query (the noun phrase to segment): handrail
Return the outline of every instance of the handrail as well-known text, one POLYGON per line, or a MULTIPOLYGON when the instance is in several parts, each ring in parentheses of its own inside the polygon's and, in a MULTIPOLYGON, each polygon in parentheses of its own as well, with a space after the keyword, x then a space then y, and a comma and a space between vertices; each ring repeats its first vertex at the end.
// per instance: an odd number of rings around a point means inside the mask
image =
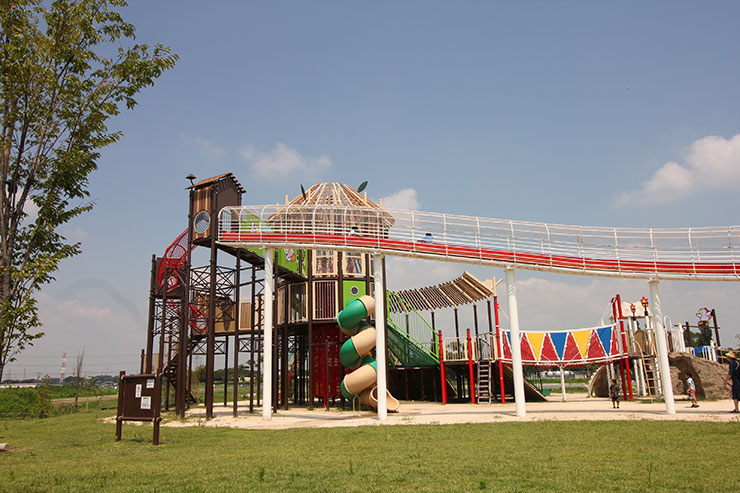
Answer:
POLYGON ((387 290, 388 319, 393 321, 399 330, 403 330, 405 326, 407 336, 431 355, 438 359, 438 348, 437 333, 422 315, 413 308, 394 291, 387 290))
POLYGON ((341 206, 291 206, 270 205, 222 208, 219 229, 219 243, 248 246, 265 245, 302 248, 324 248, 498 266, 514 266, 521 269, 594 276, 657 279, 724 281, 740 281, 737 259, 740 246, 731 241, 739 226, 684 228, 623 228, 575 226, 495 219, 415 211, 341 206), (351 226, 358 226, 360 234, 349 234, 351 226), (427 233, 431 234, 429 242, 424 240, 427 233))

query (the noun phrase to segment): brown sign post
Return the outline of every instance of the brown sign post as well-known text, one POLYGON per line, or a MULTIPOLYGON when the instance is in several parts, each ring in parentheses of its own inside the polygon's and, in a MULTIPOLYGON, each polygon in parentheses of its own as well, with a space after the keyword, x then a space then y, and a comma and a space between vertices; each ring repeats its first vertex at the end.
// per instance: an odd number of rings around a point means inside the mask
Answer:
POLYGON ((118 408, 116 422, 116 442, 121 440, 123 421, 140 421, 153 423, 153 445, 159 445, 159 430, 161 419, 161 374, 146 374, 126 375, 124 370, 119 373, 118 408))

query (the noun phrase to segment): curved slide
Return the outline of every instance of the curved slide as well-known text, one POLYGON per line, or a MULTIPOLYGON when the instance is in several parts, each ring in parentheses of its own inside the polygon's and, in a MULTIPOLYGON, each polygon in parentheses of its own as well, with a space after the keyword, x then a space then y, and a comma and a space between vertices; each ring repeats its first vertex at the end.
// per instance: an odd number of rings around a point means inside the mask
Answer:
MULTIPOLYGON (((374 311, 375 299, 367 295, 349 301, 346 306, 337 316, 337 321, 343 333, 351 338, 344 343, 340 350, 340 363, 345 367, 355 370, 346 375, 341 384, 341 391, 343 396, 351 401, 359 397, 360 403, 377 410, 377 364, 370 351, 375 347, 376 335, 376 329, 364 320, 374 311)), ((387 410, 393 412, 398 410, 400 403, 388 391, 387 396, 387 410)))

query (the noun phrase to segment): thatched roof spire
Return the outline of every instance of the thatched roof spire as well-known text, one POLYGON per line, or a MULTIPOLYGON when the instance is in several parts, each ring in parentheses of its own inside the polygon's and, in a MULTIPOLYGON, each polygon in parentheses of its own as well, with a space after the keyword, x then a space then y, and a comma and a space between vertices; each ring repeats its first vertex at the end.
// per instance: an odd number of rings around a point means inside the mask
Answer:
POLYGON ((269 218, 268 222, 275 224, 282 223, 283 227, 296 228, 300 225, 301 231, 312 231, 319 229, 330 234, 345 234, 351 230, 356 230, 359 234, 373 236, 386 236, 388 230, 394 223, 393 217, 378 205, 367 198, 366 194, 362 194, 352 187, 345 184, 333 182, 316 184, 305 191, 305 199, 303 193, 288 201, 286 196, 286 204, 279 207, 278 211, 269 218), (315 207, 321 210, 313 211, 305 209, 315 207))
POLYGON ((366 194, 364 195, 359 193, 352 187, 348 185, 340 183, 333 182, 331 183, 322 183, 311 186, 305 193, 306 197, 304 200, 303 194, 299 194, 286 205, 330 205, 380 208, 379 206, 368 199, 366 194))

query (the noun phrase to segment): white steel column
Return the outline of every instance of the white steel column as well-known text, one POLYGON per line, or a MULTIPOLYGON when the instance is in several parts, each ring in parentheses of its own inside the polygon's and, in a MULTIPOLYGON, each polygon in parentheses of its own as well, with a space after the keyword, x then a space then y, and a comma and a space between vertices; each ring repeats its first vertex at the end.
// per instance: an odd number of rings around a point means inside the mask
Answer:
POLYGON ((560 374, 561 387, 562 401, 566 401, 566 390, 564 376, 564 369, 561 365, 559 368, 560 374))
POLYGON ((272 362, 273 346, 272 342, 273 338, 273 303, 274 281, 274 270, 273 266, 274 256, 274 250, 269 248, 264 248, 264 281, 263 304, 264 308, 263 319, 263 382, 262 387, 263 391, 262 410, 262 415, 264 420, 270 420, 272 415, 272 362))
POLYGON ((663 324, 663 317, 661 304, 658 287, 659 281, 652 278, 649 282, 650 297, 653 310, 653 318, 655 330, 655 337, 658 354, 664 400, 666 405, 666 410, 667 414, 675 414, 675 405, 669 365, 668 355, 665 332, 663 324))
POLYGON ((510 266, 505 268, 505 273, 507 289, 510 330, 510 339, 512 358, 512 363, 514 387, 514 394, 516 409, 516 415, 521 417, 526 416, 526 412, 521 351, 519 331, 518 308, 516 295, 515 274, 515 269, 510 266))
POLYGON ((374 253, 373 258, 374 292, 375 306, 376 352, 377 376, 377 412, 379 420, 386 420, 387 416, 387 402, 386 353, 385 322, 385 293, 383 289, 383 255, 374 253))

